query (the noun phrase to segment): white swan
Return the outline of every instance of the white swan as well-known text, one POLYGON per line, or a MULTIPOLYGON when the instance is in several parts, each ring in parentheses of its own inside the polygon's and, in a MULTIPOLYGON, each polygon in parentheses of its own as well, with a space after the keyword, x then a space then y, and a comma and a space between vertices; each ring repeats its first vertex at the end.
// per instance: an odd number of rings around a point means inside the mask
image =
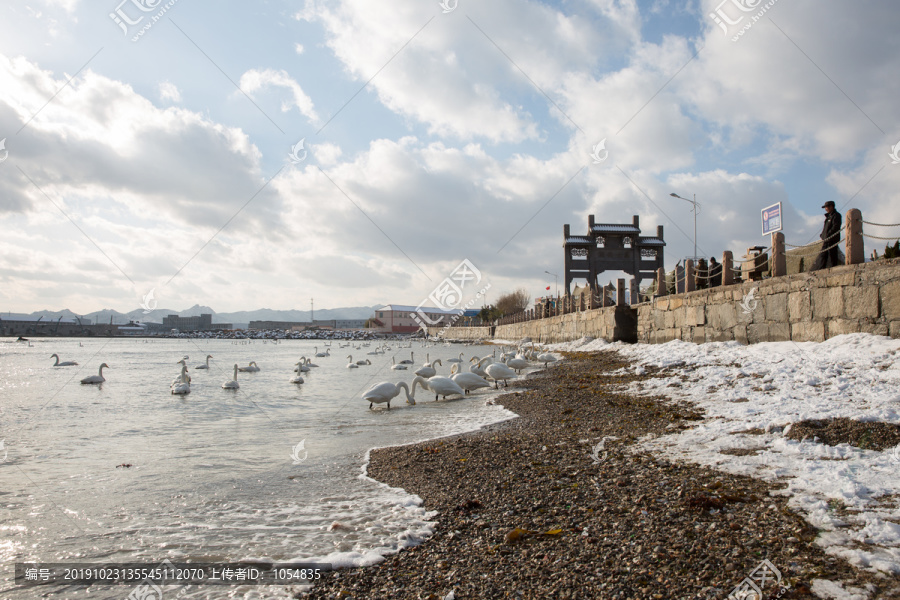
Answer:
MULTIPOLYGON (((475 363, 470 366, 469 371, 483 378, 487 378, 487 374, 481 366, 482 363, 485 359, 480 359, 476 356, 473 356, 470 362, 475 363)), ((490 359, 492 357, 486 357, 486 359, 490 359)))
POLYGON ((260 369, 255 361, 251 361, 247 367, 239 367, 238 370, 242 372, 256 372, 260 371, 260 369))
POLYGON ((359 365, 353 362, 352 355, 348 355, 347 360, 348 358, 348 363, 345 368, 357 368, 360 366, 359 365))
POLYGON ((319 366, 320 365, 311 362, 311 359, 307 358, 306 361, 306 366, 309 367, 318 368, 319 366))
POLYGON ((442 365, 441 360, 437 359, 432 363, 427 363, 414 372, 415 374, 424 378, 428 378, 432 377, 436 375, 436 370, 433 365, 435 364, 442 365))
POLYGON ((234 366, 234 374, 232 380, 226 380, 222 385, 222 389, 239 389, 239 385, 237 381, 237 376, 239 369, 238 365, 236 363, 234 366))
POLYGON ((411 352, 411 359, 407 359, 401 360, 399 364, 405 364, 407 365, 414 364, 414 354, 415 353, 411 352))
POLYGON ((75 366, 79 364, 74 361, 70 361, 60 362, 58 355, 54 353, 50 356, 56 358, 56 363, 52 366, 56 367, 69 366, 75 366))
POLYGON ((290 379, 290 383, 295 384, 302 384, 305 382, 303 377, 298 373, 297 375, 290 379))
POLYGON ((499 381, 504 381, 505 386, 508 387, 508 379, 515 379, 517 375, 514 370, 505 364, 493 362, 487 365, 485 371, 489 377, 495 381, 495 388, 499 389, 499 381))
POLYGON ((206 363, 201 365, 198 365, 193 368, 197 369, 209 369, 209 359, 212 358, 212 355, 207 355, 206 358, 206 363))
POLYGON ((438 396, 442 396, 445 398, 450 395, 465 395, 465 391, 456 383, 452 379, 445 377, 432 377, 427 379, 421 376, 417 376, 413 381, 413 387, 412 394, 415 395, 415 389, 417 384, 421 384, 425 388, 435 393, 435 401, 438 401, 438 396))
POLYGON ((296 368, 295 367, 294 372, 309 372, 310 370, 309 366, 306 364, 307 360, 305 356, 302 356, 299 362, 295 364, 296 368))
POLYGON ((538 362, 543 362, 546 369, 548 363, 556 362, 558 359, 551 353, 547 352, 545 353, 539 354, 536 358, 538 362))
POLYGON ((186 365, 186 361, 183 359, 175 363, 182 365, 183 369, 182 370, 182 375, 178 376, 173 380, 171 385, 173 386, 181 382, 182 382, 182 377, 186 377, 186 382, 191 384, 191 378, 190 374, 186 372, 187 367, 186 365))
POLYGON ((530 365, 528 361, 523 358, 517 356, 517 357, 508 358, 505 362, 507 366, 515 370, 517 374, 522 370, 528 368, 530 365))
POLYGON ((356 361, 356 364, 360 366, 364 366, 371 365, 371 363, 370 359, 366 359, 362 361, 356 361))
POLYGON ((392 357, 392 365, 391 369, 394 370, 405 370, 408 368, 408 364, 402 364, 404 363, 397 364, 395 361, 395 357, 392 357))
POLYGON ((110 368, 106 363, 102 363, 99 368, 98 375, 89 376, 82 379, 80 384, 99 384, 104 382, 103 371, 104 368, 110 368))
POLYGON ((318 352, 317 350, 317 346, 313 348, 317 351, 315 355, 317 357, 329 357, 330 355, 330 351, 327 347, 325 351, 326 352, 318 352))
POLYGON ((489 388, 490 384, 483 378, 471 372, 458 372, 460 365, 454 364, 451 369, 451 379, 458 385, 465 390, 466 395, 473 389, 485 388, 489 388))
POLYGON ((390 403, 392 399, 399 395, 401 389, 405 390, 407 398, 407 404, 415 405, 415 398, 410 393, 409 388, 405 382, 401 382, 397 384, 386 382, 382 382, 374 386, 362 394, 362 398, 370 402, 370 410, 374 403, 387 403, 388 411, 390 408, 390 403))
POLYGON ((448 359, 448 363, 461 363, 463 362, 462 358, 464 354, 463 352, 459 353, 458 358, 452 358, 448 359))
POLYGON ((171 393, 177 395, 185 395, 190 393, 190 386, 187 366, 182 366, 181 376, 171 385, 171 393))

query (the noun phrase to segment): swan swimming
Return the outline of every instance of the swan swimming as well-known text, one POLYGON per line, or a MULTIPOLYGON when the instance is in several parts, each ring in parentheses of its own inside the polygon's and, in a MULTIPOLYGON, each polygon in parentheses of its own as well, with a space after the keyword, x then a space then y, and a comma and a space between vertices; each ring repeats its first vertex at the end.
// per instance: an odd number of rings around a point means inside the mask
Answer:
POLYGON ((448 359, 448 363, 462 363, 464 354, 463 352, 460 352, 457 358, 452 358, 448 359))
POLYGON ((56 363, 52 366, 56 367, 69 366, 75 366, 79 364, 74 361, 70 361, 60 362, 58 354, 53 353, 50 358, 56 357, 56 363))
POLYGON ((290 379, 290 383, 295 384, 302 384, 304 383, 304 379, 299 373, 290 379))
POLYGON ((238 365, 236 363, 234 366, 234 374, 232 380, 226 380, 222 385, 222 389, 239 389, 239 385, 237 381, 237 376, 239 369, 238 365))
POLYGON ((209 359, 212 358, 212 355, 207 355, 206 358, 206 363, 201 365, 196 366, 193 368, 198 369, 209 369, 209 359))
POLYGON ((181 376, 171 385, 171 393, 175 395, 185 395, 191 393, 187 366, 182 366, 181 376))
POLYGON ((325 352, 321 352, 321 353, 317 351, 317 346, 313 347, 316 351, 315 356, 318 357, 330 357, 330 349, 326 348, 325 352))
POLYGON ((415 398, 410 393, 409 388, 405 382, 401 382, 397 384, 386 382, 382 382, 374 386, 362 394, 362 398, 370 402, 370 410, 374 403, 387 403, 388 411, 390 408, 390 403, 392 399, 399 395, 401 389, 405 390, 407 398, 407 403, 411 405, 415 405, 415 398))
POLYGON ((88 376, 81 380, 81 384, 100 384, 104 382, 103 371, 104 368, 110 368, 106 363, 102 363, 99 368, 99 372, 98 375, 88 376))
POLYGON ((358 368, 359 366, 358 364, 354 363, 352 359, 352 355, 348 355, 347 360, 348 358, 348 363, 345 368, 358 368))
POLYGON ((182 359, 175 364, 181 364, 183 368, 183 375, 177 377, 173 380, 171 385, 173 386, 177 384, 182 381, 182 376, 186 378, 186 382, 191 384, 191 378, 190 374, 186 372, 186 360, 182 359))
POLYGON ((445 398, 449 395, 465 395, 465 391, 456 383, 452 379, 445 377, 432 377, 427 379, 421 376, 417 376, 413 381, 413 386, 412 395, 415 396, 415 389, 417 384, 421 384, 425 388, 435 393, 435 401, 438 401, 438 396, 442 396, 445 398))
POLYGON ((242 372, 256 372, 260 371, 260 369, 255 361, 251 361, 247 367, 239 367, 238 370, 242 372))
POLYGON ((458 385, 464 389, 467 395, 471 390, 490 387, 490 383, 477 374, 470 372, 459 372, 459 365, 454 364, 451 370, 451 379, 458 385))
POLYGON ((411 359, 407 359, 401 360, 399 364, 403 364, 407 365, 414 364, 414 354, 415 353, 411 352, 411 359))
POLYGON ((432 363, 427 363, 414 372, 416 375, 427 379, 436 375, 436 370, 433 365, 435 364, 442 365, 441 359, 437 359, 432 363))
POLYGON ((394 357, 392 357, 392 365, 391 369, 394 370, 407 370, 408 366, 407 364, 402 364, 404 363, 397 364, 394 357))
POLYGON ((305 365, 307 360, 305 356, 302 356, 299 362, 295 364, 296 368, 295 367, 294 372, 309 372, 310 370, 309 366, 305 365))

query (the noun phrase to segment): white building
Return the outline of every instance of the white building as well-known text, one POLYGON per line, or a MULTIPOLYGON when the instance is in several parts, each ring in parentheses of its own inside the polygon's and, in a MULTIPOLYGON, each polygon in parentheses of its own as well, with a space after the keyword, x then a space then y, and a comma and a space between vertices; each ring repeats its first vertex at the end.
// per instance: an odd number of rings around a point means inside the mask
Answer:
POLYGON ((440 309, 432 307, 419 307, 408 305, 387 305, 375 311, 373 318, 377 330, 386 333, 414 333, 421 329, 422 325, 433 327, 442 327, 450 323, 452 318, 462 314, 466 316, 474 316, 478 314, 479 310, 469 310, 465 311, 440 309))

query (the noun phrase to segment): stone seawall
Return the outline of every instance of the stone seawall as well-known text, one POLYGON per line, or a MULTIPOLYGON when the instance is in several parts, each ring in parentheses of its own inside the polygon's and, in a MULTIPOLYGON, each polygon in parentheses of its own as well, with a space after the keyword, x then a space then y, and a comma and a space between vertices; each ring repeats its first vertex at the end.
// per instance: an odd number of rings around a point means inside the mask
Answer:
POLYGON ((861 332, 900 338, 900 259, 893 260, 839 267, 818 273, 803 273, 756 282, 750 282, 660 298, 637 306, 637 339, 644 343, 660 343, 675 339, 697 342, 724 341, 734 340, 744 343, 768 341, 821 341, 841 334, 861 332))
MULTIPOLYGON (((574 340, 586 336, 614 341, 661 343, 676 339, 698 343, 735 340, 744 343, 772 341, 821 341, 841 334, 861 332, 900 338, 900 258, 863 264, 838 267, 816 273, 804 273, 663 297, 633 306, 602 308, 494 327, 449 328, 443 337, 460 340, 519 339, 528 337, 539 343, 554 343, 574 340)), ((436 336, 440 328, 431 328, 428 333, 436 336)))
POLYGON ((430 327, 428 330, 430 336, 440 336, 447 340, 460 341, 491 341, 493 338, 492 333, 493 327, 454 327, 445 330, 438 327, 430 327))
MULTIPOLYGON (((568 341, 587 336, 615 341, 636 342, 636 311, 633 307, 610 307, 566 314, 548 318, 491 327, 455 327, 445 331, 443 335, 447 340, 463 340, 468 341, 498 339, 517 340, 527 337, 539 343, 555 343, 568 341), (493 336, 490 329, 494 330, 493 336)), ((441 328, 429 328, 429 335, 437 335, 441 328)))

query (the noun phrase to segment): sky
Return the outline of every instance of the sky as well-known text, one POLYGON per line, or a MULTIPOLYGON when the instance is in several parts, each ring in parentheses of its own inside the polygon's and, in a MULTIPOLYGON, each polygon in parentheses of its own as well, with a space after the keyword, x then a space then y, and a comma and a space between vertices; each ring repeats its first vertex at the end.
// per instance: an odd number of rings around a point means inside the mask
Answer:
MULTIPOLYGON (((900 7, 894 1, 730 0, 394 1, 314 0, 202 3, 192 0, 29 0, 0 7, 0 311, 136 309, 144 305, 180 309, 199 303, 223 312, 269 308, 337 307, 428 302, 465 259, 476 271, 465 293, 487 288, 479 304, 521 287, 536 297, 563 280, 562 225, 584 234, 589 213, 599 222, 628 223, 636 213, 646 233, 664 225, 666 267, 694 252, 692 204, 670 196, 672 192, 699 202, 697 252, 709 256, 769 243, 761 236, 760 209, 782 201, 786 241, 797 246, 817 240, 827 199, 842 212, 855 207, 872 223, 900 224, 900 204, 893 193, 900 181, 900 125, 896 109, 900 91, 900 7)), ((900 235, 900 228, 865 226, 870 236, 900 235)), ((885 243, 867 238, 866 255, 885 243)))

